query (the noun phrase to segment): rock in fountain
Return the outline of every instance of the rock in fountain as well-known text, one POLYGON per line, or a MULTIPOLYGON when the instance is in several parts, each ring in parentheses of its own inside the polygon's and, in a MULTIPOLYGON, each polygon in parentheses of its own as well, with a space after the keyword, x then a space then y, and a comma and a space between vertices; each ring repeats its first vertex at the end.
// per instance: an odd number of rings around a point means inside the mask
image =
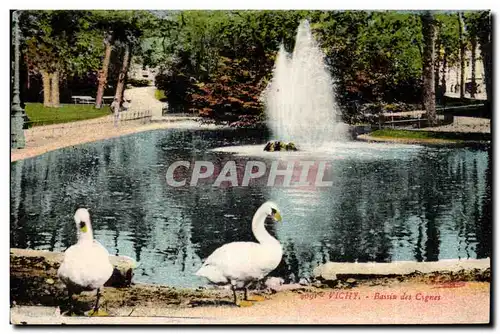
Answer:
POLYGON ((275 63, 272 80, 264 92, 263 97, 269 126, 275 140, 296 143, 299 147, 304 149, 321 147, 325 144, 344 139, 345 135, 342 131, 338 131, 340 125, 337 121, 340 111, 334 97, 333 81, 324 60, 324 55, 312 35, 308 21, 303 21, 298 28, 293 54, 289 55, 282 44, 275 63))
POLYGON ((277 151, 297 151, 297 149, 294 143, 290 142, 274 141, 269 141, 266 145, 264 149, 264 151, 272 152, 277 151))

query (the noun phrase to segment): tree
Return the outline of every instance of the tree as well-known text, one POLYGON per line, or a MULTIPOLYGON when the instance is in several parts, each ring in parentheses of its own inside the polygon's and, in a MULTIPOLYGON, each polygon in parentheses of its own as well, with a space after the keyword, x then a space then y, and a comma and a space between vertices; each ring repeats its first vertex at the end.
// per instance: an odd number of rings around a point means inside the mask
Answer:
POLYGON ((24 39, 24 52, 30 61, 32 66, 42 77, 43 88, 44 106, 51 107, 58 105, 58 92, 53 92, 53 88, 58 88, 53 86, 58 78, 58 72, 62 70, 64 66, 63 61, 58 55, 59 52, 63 53, 68 46, 66 41, 62 40, 61 36, 53 29, 53 24, 54 12, 48 11, 26 11, 22 13, 20 21, 24 39))
POLYGON ((123 97, 126 78, 129 66, 130 60, 130 47, 128 43, 125 43, 124 48, 124 53, 122 62, 122 66, 119 74, 118 81, 116 87, 115 98, 118 102, 119 104, 123 101, 123 97))
MULTIPOLYGON (((109 69, 113 48, 122 49, 125 58, 122 62, 120 73, 124 71, 126 76, 130 62, 132 49, 140 44, 141 38, 145 30, 151 26, 151 22, 155 19, 153 15, 147 11, 139 10, 125 10, 109 11, 99 10, 92 12, 93 19, 96 29, 100 31, 103 37, 102 41, 104 48, 104 55, 102 59, 102 64, 99 75, 95 106, 99 109, 102 105, 102 99, 108 81, 109 69)), ((123 90, 125 86, 125 76, 120 74, 118 80, 119 91, 114 94, 120 97, 120 102, 123 95, 123 90)))
POLYGON ((435 51, 434 70, 434 82, 436 97, 439 101, 442 101, 444 94, 444 90, 440 86, 440 66, 442 60, 444 67, 446 65, 444 57, 446 55, 441 53, 442 46, 441 33, 441 28, 442 30, 441 24, 437 18, 435 19, 436 39, 435 51))
POLYGON ((441 49, 437 48, 436 51, 439 61, 439 65, 442 69, 441 74, 441 80, 438 98, 441 101, 447 89, 446 74, 447 69, 456 65, 459 64, 459 51, 460 47, 458 22, 455 13, 438 13, 435 14, 435 18, 439 26, 438 33, 439 44, 441 49))
POLYGON ((476 90, 476 59, 477 43, 477 39, 475 35, 470 35, 471 51, 471 98, 475 98, 476 90))
MULTIPOLYGON (((335 80, 337 97, 343 107, 353 100, 365 102, 393 103, 398 102, 415 103, 422 102, 424 53, 425 45, 423 35, 422 18, 413 12, 404 11, 249 11, 169 11, 158 19, 155 34, 148 43, 148 51, 143 53, 147 62, 154 63, 164 70, 156 82, 159 88, 165 90, 170 104, 175 99, 178 103, 197 110, 206 108, 223 110, 225 114, 240 112, 241 101, 253 104, 272 73, 272 68, 280 43, 289 51, 293 50, 297 26, 302 19, 308 19, 315 37, 326 56, 326 61, 335 80)), ((446 88, 446 73, 448 68, 459 63, 460 46, 459 25, 455 12, 434 13, 434 59, 432 64, 434 93, 443 98, 446 88)))
POLYGON ((472 24, 476 26, 474 29, 478 32, 478 39, 480 47, 481 52, 481 56, 483 60, 485 81, 486 90, 487 98, 487 109, 491 114, 492 102, 492 28, 491 13, 488 11, 481 11, 477 12, 472 24))
POLYGON ((467 35, 468 40, 470 44, 471 54, 471 98, 475 98, 475 95, 477 91, 476 72, 476 54, 478 46, 477 40, 478 36, 477 26, 474 23, 474 18, 477 14, 477 12, 470 12, 464 14, 464 23, 466 27, 467 35))
POLYGON ((434 66, 436 34, 435 25, 435 20, 431 11, 426 11, 420 15, 422 24, 423 46, 423 57, 422 62, 423 66, 423 101, 427 115, 429 126, 437 126, 437 120, 435 104, 434 66))
POLYGON ((25 57, 29 61, 28 68, 42 76, 44 96, 44 105, 48 107, 59 107, 59 94, 60 81, 65 79, 69 75, 75 74, 79 75, 96 69, 98 65, 100 49, 96 42, 96 36, 91 26, 89 11, 81 11, 65 10, 63 11, 23 11, 20 20, 22 33, 24 37, 23 50, 25 57))
POLYGON ((141 45, 145 34, 147 34, 148 30, 155 26, 156 18, 150 13, 146 11, 134 11, 128 16, 126 21, 122 21, 121 27, 118 34, 116 34, 116 40, 120 42, 122 46, 123 52, 122 67, 119 76, 115 94, 115 98, 121 103, 123 99, 125 85, 133 53, 135 51, 139 53, 141 52, 141 45))
POLYGON ((110 11, 100 10, 98 11, 93 11, 93 17, 96 27, 101 33, 103 37, 104 55, 101 68, 99 72, 95 106, 97 108, 101 108, 105 89, 107 85, 109 73, 109 69, 114 42, 117 38, 117 35, 121 33, 120 29, 122 28, 123 22, 127 20, 130 13, 129 11, 110 11))
POLYGON ((471 59, 472 63, 472 90, 471 95, 473 98, 477 87, 476 78, 476 50, 478 45, 481 52, 481 56, 483 60, 487 98, 490 104, 491 102, 491 72, 492 68, 491 59, 492 59, 491 52, 491 24, 490 13, 487 11, 475 11, 471 12, 466 12, 464 19, 466 24, 468 36, 471 45, 472 55, 471 59))
POLYGON ((102 105, 102 99, 104 95, 104 90, 106 86, 107 82, 109 67, 111 56, 112 51, 113 37, 111 33, 107 33, 104 39, 104 44, 105 52, 104 56, 101 70, 99 71, 98 84, 95 107, 100 109, 102 105))
POLYGON ((465 57, 466 45, 464 35, 464 28, 463 15, 460 11, 459 13, 458 11, 457 16, 459 24, 459 29, 460 51, 460 98, 463 99, 465 95, 465 57))
POLYGON ((312 25, 319 41, 325 52, 333 74, 337 82, 338 98, 341 102, 353 99, 361 99, 371 101, 410 101, 415 102, 421 98, 421 50, 422 39, 420 21, 415 15, 409 12, 397 11, 334 11, 330 12, 320 12, 319 18, 312 25))

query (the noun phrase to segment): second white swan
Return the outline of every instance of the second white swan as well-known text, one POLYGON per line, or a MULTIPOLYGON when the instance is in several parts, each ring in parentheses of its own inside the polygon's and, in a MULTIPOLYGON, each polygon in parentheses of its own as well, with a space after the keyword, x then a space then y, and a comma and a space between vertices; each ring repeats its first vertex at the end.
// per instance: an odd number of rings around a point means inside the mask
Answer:
POLYGON ((256 212, 253 218, 252 225, 252 232, 259 243, 251 242, 233 242, 222 246, 214 251, 206 260, 202 266, 196 273, 197 276, 201 276, 207 278, 212 284, 223 285, 231 284, 233 292, 234 304, 241 305, 237 302, 236 289, 244 289, 245 293, 245 300, 248 300, 248 293, 247 288, 249 284, 263 278, 278 266, 281 261, 283 253, 281 244, 272 236, 267 231, 264 225, 266 218, 270 217, 277 222, 282 220, 280 211, 275 203, 271 202, 265 202, 256 212))

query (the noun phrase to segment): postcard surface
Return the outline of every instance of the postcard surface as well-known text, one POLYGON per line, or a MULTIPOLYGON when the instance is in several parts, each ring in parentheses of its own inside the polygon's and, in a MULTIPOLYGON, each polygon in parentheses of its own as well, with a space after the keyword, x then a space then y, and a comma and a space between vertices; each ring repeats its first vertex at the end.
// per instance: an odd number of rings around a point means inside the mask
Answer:
POLYGON ((10 318, 13 325, 54 324, 120 324, 489 324, 492 241, 492 161, 491 140, 492 80, 491 13, 487 11, 369 11, 43 10, 11 10, 12 30, 10 213, 10 318))

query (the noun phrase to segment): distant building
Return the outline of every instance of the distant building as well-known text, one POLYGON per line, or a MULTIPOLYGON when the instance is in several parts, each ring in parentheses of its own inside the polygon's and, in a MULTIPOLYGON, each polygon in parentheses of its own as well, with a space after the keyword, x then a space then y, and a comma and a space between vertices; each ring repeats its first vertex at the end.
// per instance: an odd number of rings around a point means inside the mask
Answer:
POLYGON ((140 64, 133 63, 131 66, 130 73, 129 71, 130 78, 138 80, 142 80, 146 79, 149 80, 152 85, 154 85, 155 77, 158 72, 159 71, 155 68, 151 68, 147 66, 140 64))
MULTIPOLYGON (((446 69, 445 76, 446 87, 445 88, 445 95, 455 97, 460 96, 460 63, 458 62, 457 64, 446 69)), ((478 47, 476 51, 475 79, 476 83, 476 90, 475 99, 486 99, 486 92, 483 61, 478 47)), ((472 76, 472 52, 467 49, 465 56, 465 97, 471 98, 472 76)), ((441 67, 440 76, 442 75, 442 65, 441 67)), ((441 84, 441 79, 440 80, 440 86, 441 84)))

